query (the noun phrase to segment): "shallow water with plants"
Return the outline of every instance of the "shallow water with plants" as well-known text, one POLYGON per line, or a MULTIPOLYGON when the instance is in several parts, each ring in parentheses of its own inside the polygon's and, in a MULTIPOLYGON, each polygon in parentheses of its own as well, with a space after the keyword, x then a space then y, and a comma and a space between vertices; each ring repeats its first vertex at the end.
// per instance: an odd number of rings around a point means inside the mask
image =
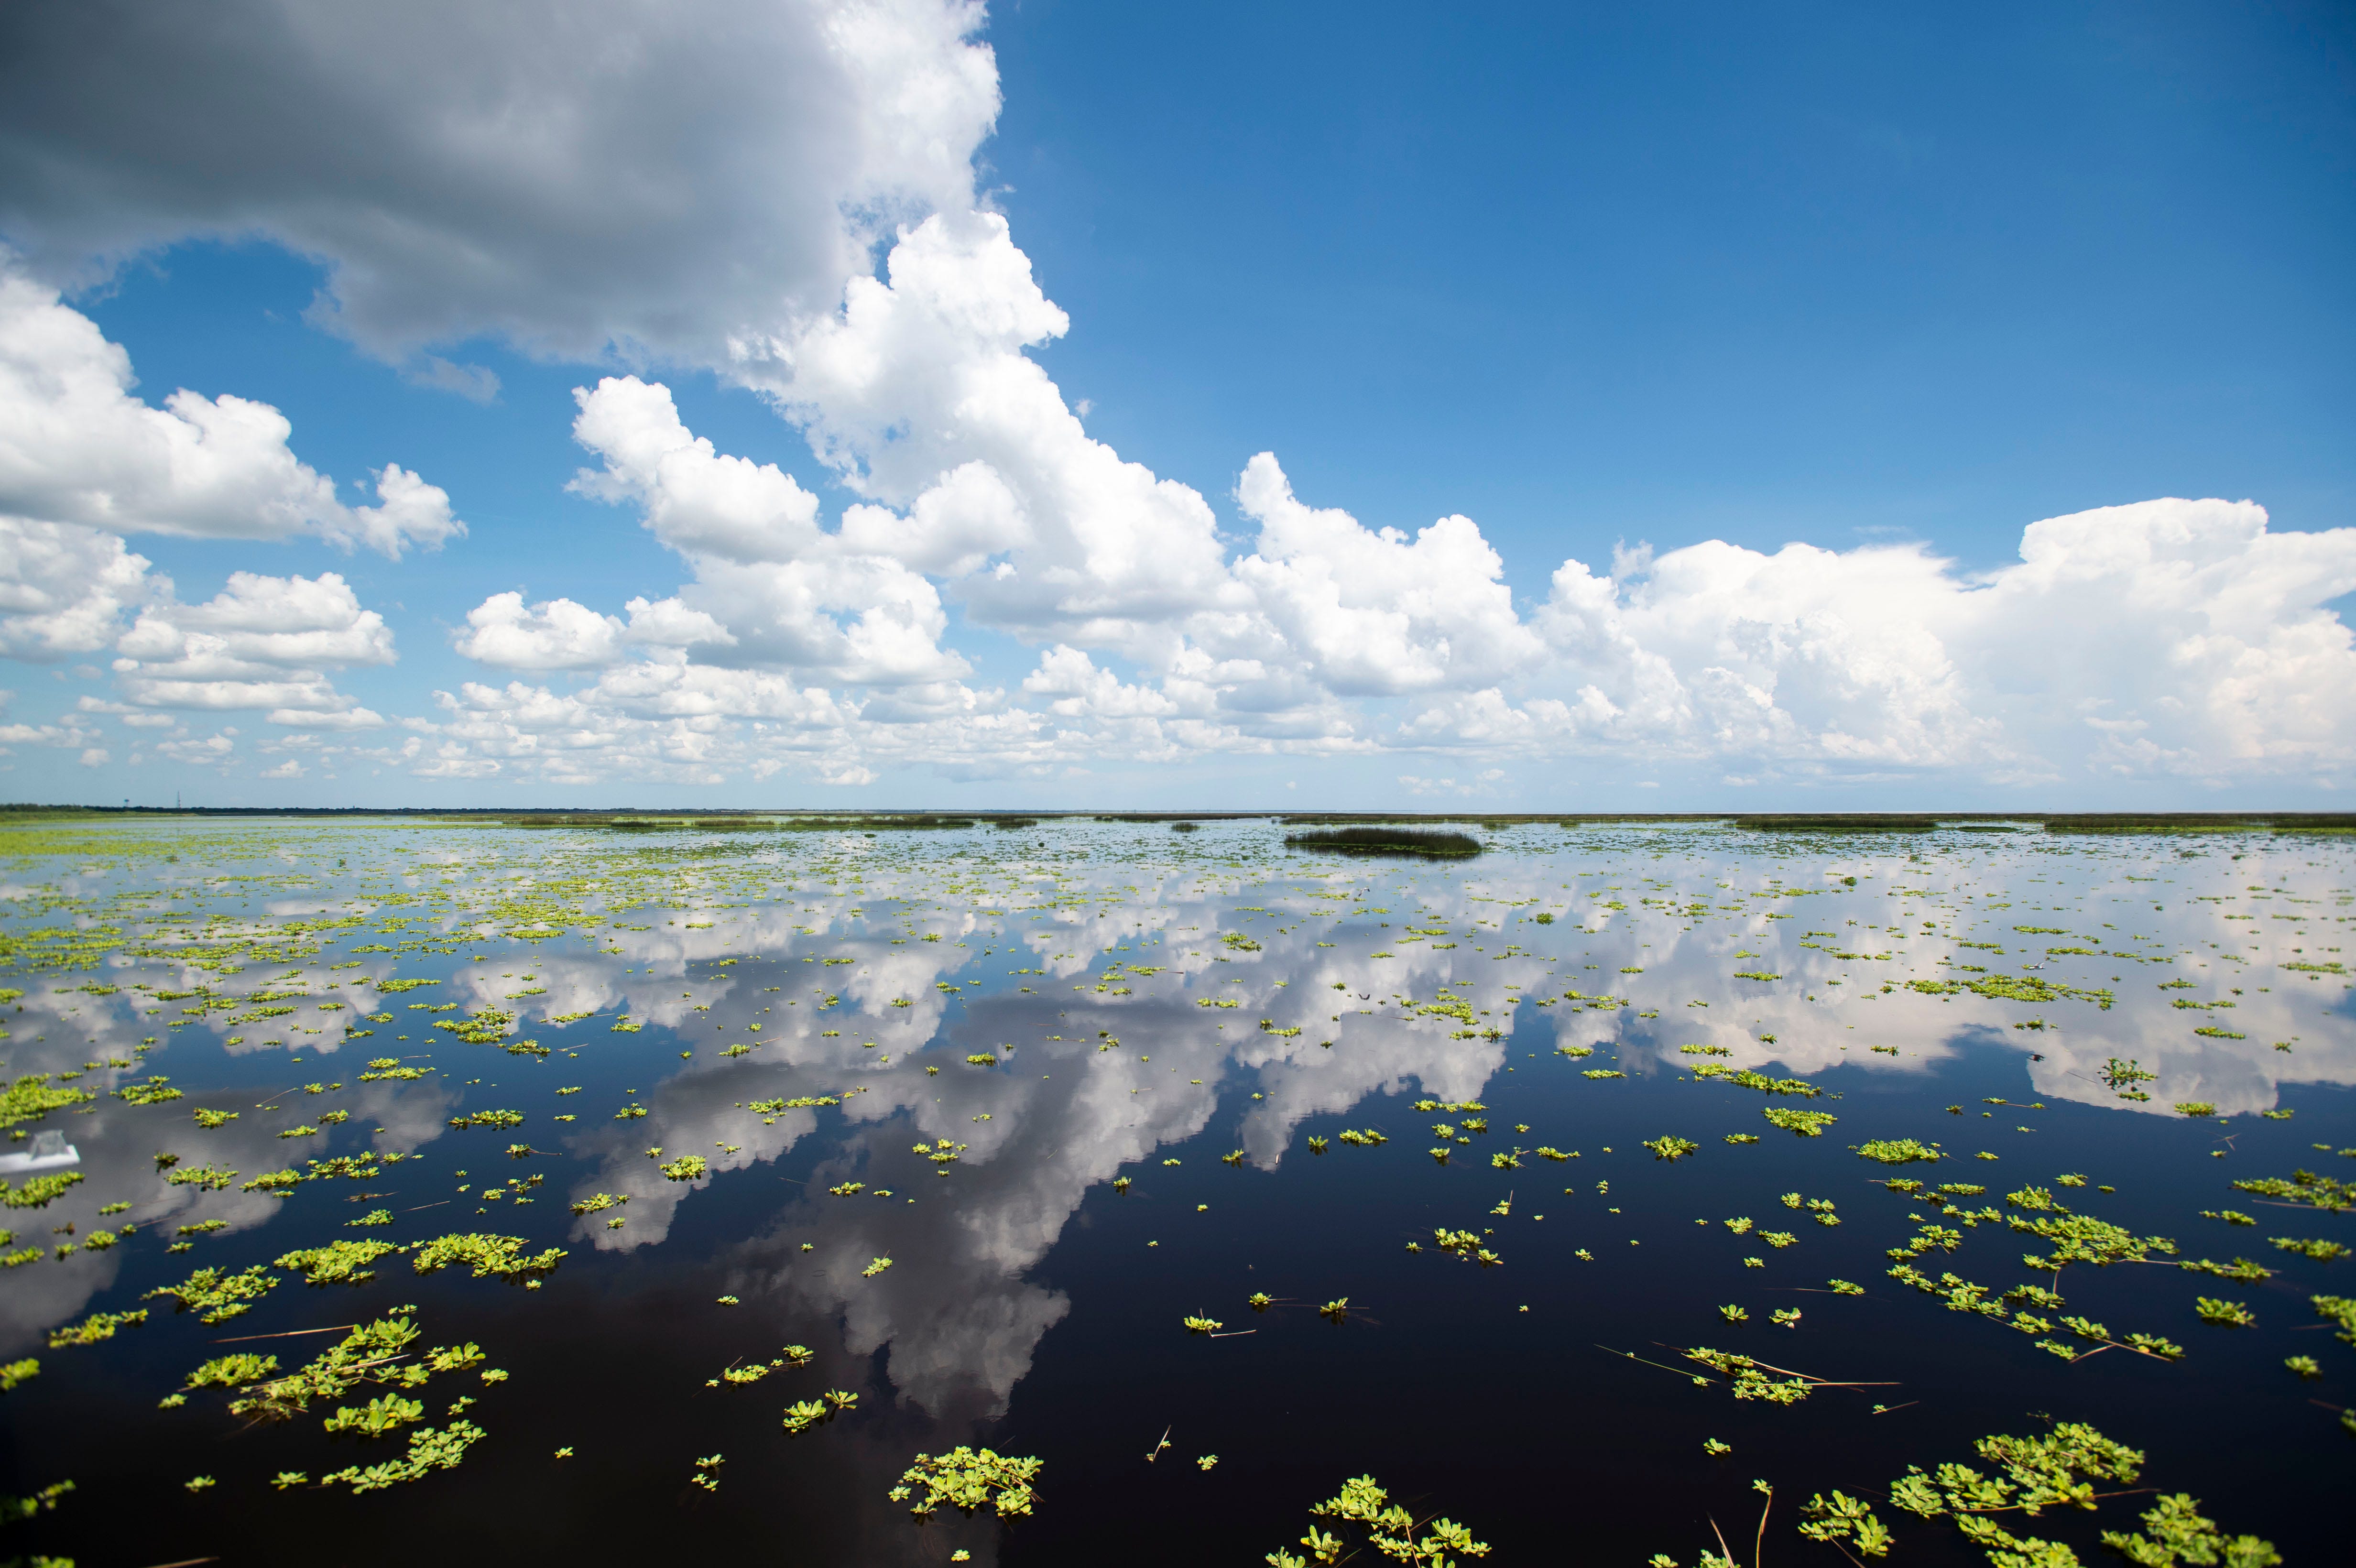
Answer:
POLYGON ((2345 1551, 2341 1488, 2356 1449, 2356 1016, 2344 952, 2356 914, 2356 841, 2295 832, 1809 831, 1716 825, 1460 824, 1478 852, 1294 844, 1275 818, 844 825, 27 820, 0 829, 0 994, 8 1142, 0 1145, 0 1397, 6 1446, 0 1556, 112 1564, 720 1560, 817 1564, 1415 1562, 1736 1563, 2327 1563, 2345 1551))

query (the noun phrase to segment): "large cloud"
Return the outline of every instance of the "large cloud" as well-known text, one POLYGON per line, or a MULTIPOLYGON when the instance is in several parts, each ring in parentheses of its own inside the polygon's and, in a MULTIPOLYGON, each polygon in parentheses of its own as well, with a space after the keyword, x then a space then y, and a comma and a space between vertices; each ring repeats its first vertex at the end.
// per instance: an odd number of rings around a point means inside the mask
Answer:
MULTIPOLYGON (((894 219, 971 203, 971 155, 993 123, 1000 100, 991 50, 969 40, 981 7, 951 0, 780 0, 753 6, 732 0, 526 0, 494 6, 447 0, 359 8, 331 0, 223 0, 199 6, 29 0, 0 13, 0 222, 51 280, 89 280, 123 258, 191 236, 267 237, 330 268, 316 318, 390 360, 410 360, 423 347, 496 334, 541 354, 590 359, 614 345, 699 364, 724 361, 730 338, 827 308, 894 219)), ((464 368, 414 358, 426 379, 474 387, 464 368)))

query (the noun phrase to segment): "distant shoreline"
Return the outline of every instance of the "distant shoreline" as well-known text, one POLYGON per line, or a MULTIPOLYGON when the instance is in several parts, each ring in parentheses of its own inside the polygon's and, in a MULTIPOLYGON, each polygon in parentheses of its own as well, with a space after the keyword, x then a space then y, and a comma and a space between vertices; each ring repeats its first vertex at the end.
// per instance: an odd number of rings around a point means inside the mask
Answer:
POLYGON ((621 826, 692 830, 700 827, 948 828, 1098 821, 1143 825, 1269 820, 1288 826, 1339 826, 1405 823, 1472 824, 1494 828, 1553 824, 1568 827, 1623 825, 1711 826, 1743 831, 1879 835, 1981 828, 2070 834, 2266 832, 2301 834, 2356 834, 2356 813, 2270 812, 2096 813, 2008 812, 1812 813, 1467 813, 1423 812, 1306 813, 1276 809, 1133 812, 1095 810, 886 810, 811 807, 731 808, 633 807, 123 806, 0 803, 0 824, 37 819, 254 817, 423 820, 452 819, 538 827, 621 826))

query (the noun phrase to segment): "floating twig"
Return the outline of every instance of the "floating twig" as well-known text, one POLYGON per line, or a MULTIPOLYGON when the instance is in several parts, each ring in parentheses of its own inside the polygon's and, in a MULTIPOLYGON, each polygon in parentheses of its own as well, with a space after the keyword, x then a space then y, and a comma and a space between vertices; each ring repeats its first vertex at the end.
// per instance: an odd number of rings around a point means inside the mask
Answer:
POLYGON ((227 1343, 300 1336, 318 1333, 348 1330, 360 1326, 357 1324, 352 1324, 289 1331, 216 1339, 213 1343, 227 1343))

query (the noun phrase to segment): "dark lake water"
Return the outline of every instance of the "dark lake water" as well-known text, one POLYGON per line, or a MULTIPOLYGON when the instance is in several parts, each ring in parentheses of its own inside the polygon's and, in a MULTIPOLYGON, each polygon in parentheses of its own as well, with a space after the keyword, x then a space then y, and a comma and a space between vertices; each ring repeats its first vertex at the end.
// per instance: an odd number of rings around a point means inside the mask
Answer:
MULTIPOLYGON (((2356 1058, 2344 941, 2356 916, 2356 845, 2326 836, 2064 837, 2023 830, 1838 839, 1706 828, 1485 828, 1477 859, 1373 862, 1285 849, 1278 824, 1051 821, 1034 830, 672 833, 257 821, 234 825, 36 823, 0 830, 0 983, 14 1111, 59 1089, 96 1096, 16 1120, 0 1154, 70 1144, 76 1160, 6 1174, 17 1200, 44 1176, 80 1176, 43 1204, 1 1209, 0 1360, 38 1362, 4 1395, 7 1496, 75 1483, 0 1546, 106 1568, 189 1563, 1258 1563, 1301 1545, 1314 1504, 1369 1474, 1415 1515, 1460 1520, 1503 1563, 1694 1563, 1723 1536, 1739 1563, 1838 1564, 1840 1550, 1800 1536, 1801 1504, 1836 1488, 1871 1503, 1908 1563, 1986 1562, 1954 1525, 1888 1500, 1908 1466, 1972 1463, 1977 1440, 2083 1422, 2144 1455, 2134 1488, 2192 1495, 2226 1534, 2263 1535, 2291 1563, 2343 1562, 2356 1353, 2313 1298, 2352 1295, 2356 1058), (1029 1515, 912 1513, 889 1494, 917 1458, 963 1445, 1041 1460, 1029 1515), (230 1411, 373 1321, 406 1316, 419 1338, 273 1419, 230 1411), (1695 1349, 1751 1357, 1790 1402, 1745 1397, 1695 1349), (241 1352, 276 1360, 221 1386, 188 1386, 198 1367, 241 1352), (370 1239, 402 1249, 339 1261, 371 1278, 306 1284, 370 1239), (432 1346, 481 1352, 404 1387, 432 1346), (242 1299, 187 1285, 256 1268, 242 1299)), ((2096 1561, 2152 1499, 2142 1493, 2001 1521, 2096 1561)))

